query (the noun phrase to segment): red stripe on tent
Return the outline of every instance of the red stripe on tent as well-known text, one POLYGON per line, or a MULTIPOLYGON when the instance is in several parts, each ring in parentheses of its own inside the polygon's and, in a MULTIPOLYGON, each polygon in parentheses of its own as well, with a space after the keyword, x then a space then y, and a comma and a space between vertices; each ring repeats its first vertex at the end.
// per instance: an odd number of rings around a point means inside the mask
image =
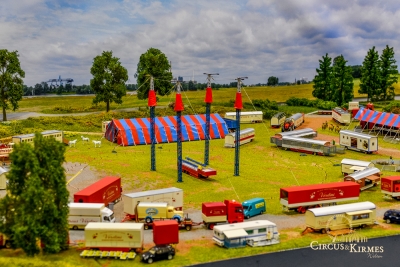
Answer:
MULTIPOLYGON (((155 134, 157 143, 162 143, 162 139, 161 135, 160 130, 157 124, 155 122, 155 134)), ((147 118, 147 119, 149 122, 150 124, 150 118, 147 118)), ((150 127, 149 129, 149 134, 150 132, 150 127)), ((155 119, 156 121, 156 118, 155 119)))
POLYGON ((376 112, 377 114, 373 121, 370 121, 375 124, 376 124, 376 123, 379 119, 382 114, 381 112, 376 112))
POLYGON ((140 144, 140 141, 136 128, 130 119, 124 119, 124 120, 127 124, 131 130, 132 136, 134 141, 134 145, 139 144, 140 144))
POLYGON ((392 119, 389 123, 387 123, 388 126, 392 127, 396 120, 398 119, 399 115, 395 114, 392 119))
POLYGON ((361 122, 362 120, 362 119, 365 114, 368 110, 366 109, 360 109, 359 112, 359 116, 356 115, 356 119, 360 120, 361 122))
POLYGON ((120 122, 121 121, 115 120, 113 120, 113 121, 115 125, 119 130, 117 136, 117 143, 120 145, 128 145, 126 138, 124 138, 125 134, 125 131, 123 131, 124 128, 120 122))
POLYGON ((168 141, 168 142, 172 142, 174 141, 171 133, 171 126, 165 121, 163 117, 159 117, 159 120, 164 127, 168 141))
POLYGON ((391 114, 392 113, 386 113, 380 124, 381 125, 386 125, 386 121, 389 117, 391 114))
POLYGON ((187 132, 188 132, 188 136, 190 141, 195 139, 194 138, 193 132, 191 128, 191 127, 188 127, 188 125, 190 126, 190 123, 188 122, 184 116, 182 116, 181 119, 184 124, 185 124, 187 132))
MULTIPOLYGON (((210 135, 211 139, 218 138, 219 134, 218 134, 214 132, 214 128, 212 127, 211 126, 211 121, 210 124, 210 135)), ((203 114, 198 115, 203 119, 204 122, 206 122, 206 116, 203 114)))
POLYGON ((136 120, 142 128, 143 134, 147 144, 151 144, 150 131, 150 130, 142 120, 142 118, 137 118, 136 120))
POLYGON ((216 114, 210 114, 211 118, 213 118, 213 119, 216 123, 218 127, 220 138, 224 138, 225 136, 225 134, 222 124, 215 115, 216 114))
POLYGON ((201 140, 205 140, 205 128, 203 131, 203 129, 200 122, 198 120, 195 116, 191 115, 190 116, 190 117, 193 121, 194 122, 198 132, 200 139, 201 140))
MULTIPOLYGON (((176 130, 177 128, 177 122, 175 118, 176 117, 170 116, 168 116, 168 117, 173 124, 173 125, 175 128, 176 130)), ((182 133, 181 137, 181 141, 182 141, 184 140, 183 133, 182 133)), ((177 141, 179 137, 177 134, 177 138, 176 142, 177 141)))
POLYGON ((370 115, 369 113, 365 121, 369 122, 371 118, 374 114, 375 112, 374 111, 370 111, 370 115))

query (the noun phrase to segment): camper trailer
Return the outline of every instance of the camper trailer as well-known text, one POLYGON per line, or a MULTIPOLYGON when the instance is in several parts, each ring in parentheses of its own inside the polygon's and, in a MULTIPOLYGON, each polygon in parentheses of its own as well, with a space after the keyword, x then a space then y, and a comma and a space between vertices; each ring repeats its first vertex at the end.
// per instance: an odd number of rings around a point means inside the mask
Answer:
POLYGON ((400 176, 390 176, 388 177, 382 177, 381 180, 381 191, 384 195, 391 196, 389 197, 400 199, 400 176))
POLYGON ((271 127, 276 128, 280 128, 283 123, 284 122, 286 118, 286 114, 283 112, 279 112, 275 114, 271 119, 271 127))
POLYGON ((362 202, 326 207, 315 208, 307 210, 305 215, 306 219, 306 226, 311 229, 315 231, 320 231, 324 233, 331 230, 337 230, 349 228, 360 227, 365 227, 363 226, 374 224, 376 220, 376 207, 374 203, 368 201, 362 202))
POLYGON ((346 158, 341 161, 341 171, 343 175, 347 175, 355 172, 356 171, 360 171, 365 169, 366 168, 370 168, 375 167, 375 164, 371 162, 365 161, 356 160, 350 159, 346 159, 346 158))
POLYGON ((350 124, 351 118, 351 116, 349 112, 345 110, 344 110, 341 108, 337 107, 332 110, 332 117, 333 119, 341 124, 346 124, 346 125, 350 124))
MULTIPOLYGON (((240 123, 253 123, 262 122, 263 120, 263 112, 261 111, 251 111, 249 112, 241 112, 240 115, 240 123)), ((226 112, 225 117, 227 119, 236 120, 236 112, 226 112)))
POLYGON ((381 174, 379 169, 374 167, 370 168, 366 168, 363 170, 361 170, 345 176, 344 179, 345 183, 347 181, 355 182, 359 184, 360 186, 360 191, 362 191, 371 187, 375 186, 379 183, 381 174))
POLYGON ((372 136, 367 134, 346 130, 341 130, 339 133, 339 138, 340 138, 339 142, 342 147, 343 145, 346 149, 350 149, 370 154, 373 152, 378 151, 378 139, 376 136, 372 136))
POLYGON ((279 243, 279 234, 275 223, 273 223, 267 220, 254 220, 256 221, 251 221, 231 224, 227 225, 223 225, 215 226, 213 230, 213 241, 217 244, 222 247, 232 248, 237 247, 244 247, 247 245, 254 247, 255 246, 263 246, 275 244, 279 243))

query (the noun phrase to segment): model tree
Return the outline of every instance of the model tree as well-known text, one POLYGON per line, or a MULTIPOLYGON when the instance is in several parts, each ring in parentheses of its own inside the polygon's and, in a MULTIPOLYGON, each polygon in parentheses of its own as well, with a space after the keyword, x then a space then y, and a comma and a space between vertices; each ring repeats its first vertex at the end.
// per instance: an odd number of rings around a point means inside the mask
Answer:
POLYGON ((352 100, 354 96, 353 89, 353 84, 352 69, 350 66, 346 66, 347 61, 344 58, 342 54, 334 59, 332 73, 332 87, 334 95, 333 96, 333 101, 337 103, 340 106, 352 100))
POLYGON ((19 108, 18 103, 22 98, 23 94, 23 80, 21 79, 25 77, 25 72, 21 69, 19 59, 18 51, 9 52, 7 49, 0 49, 0 104, 2 108, 3 114, 3 121, 7 121, 6 110, 11 108, 14 111, 19 108))
POLYGON ((376 52, 375 46, 369 50, 363 62, 361 70, 360 87, 361 88, 357 91, 361 94, 367 94, 367 101, 371 100, 375 100, 379 94, 380 83, 380 79, 379 58, 377 50, 376 52))
POLYGON ((10 155, 10 158, 13 163, 7 177, 8 178, 7 195, 0 202, 0 231, 11 238, 15 247, 19 247, 23 249, 27 255, 31 256, 40 253, 39 240, 43 246, 43 251, 49 253, 55 253, 68 248, 68 201, 69 193, 66 187, 66 179, 63 166, 65 149, 64 145, 53 138, 44 138, 41 134, 37 133, 34 139, 34 144, 23 143, 15 145, 14 150, 10 155))
POLYGON ((154 88, 157 94, 162 95, 168 95, 172 87, 171 82, 172 78, 172 74, 170 71, 171 66, 165 54, 158 49, 154 48, 149 48, 147 52, 141 55, 140 58, 135 76, 137 79, 138 90, 137 91, 137 95, 139 99, 147 99, 148 95, 148 92, 150 88, 149 77, 152 76, 154 77, 154 88))
POLYGON ((110 103, 114 102, 118 104, 122 104, 122 97, 126 95, 126 88, 125 84, 128 79, 128 73, 126 69, 122 66, 118 58, 113 56, 111 51, 103 51, 102 55, 96 56, 94 59, 93 64, 90 71, 94 78, 90 80, 90 85, 95 94, 95 98, 93 99, 93 103, 96 104, 102 102, 106 103, 106 111, 108 112, 110 109, 110 103))
POLYGON ((317 74, 314 78, 313 82, 314 82, 312 95, 317 98, 326 101, 332 101, 333 97, 332 84, 332 59, 328 56, 328 52, 326 55, 322 57, 322 60, 319 60, 319 65, 320 63, 319 69, 316 69, 317 74))
POLYGON ((380 57, 380 70, 381 74, 380 99, 383 100, 393 100, 395 95, 394 88, 393 84, 398 82, 398 72, 395 58, 394 57, 394 52, 393 47, 391 48, 386 44, 385 50, 384 48, 380 57))

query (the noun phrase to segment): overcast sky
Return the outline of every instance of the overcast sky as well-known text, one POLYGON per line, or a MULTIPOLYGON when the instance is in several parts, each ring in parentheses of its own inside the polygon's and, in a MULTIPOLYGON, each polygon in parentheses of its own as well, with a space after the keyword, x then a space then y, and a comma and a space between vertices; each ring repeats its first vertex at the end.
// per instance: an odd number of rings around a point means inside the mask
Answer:
POLYGON ((206 82, 204 73, 220 72, 214 81, 218 83, 228 83, 240 76, 249 76, 244 84, 266 83, 269 76, 276 76, 281 81, 294 81, 303 77, 312 80, 319 65, 319 61, 327 52, 332 58, 342 54, 350 65, 361 65, 368 50, 375 46, 380 53, 386 45, 394 48, 396 60, 400 62, 400 0, 327 0, 323 1, 313 0, 195 0, 147 1, 125 0, 64 0, 60 1, 28 0, 2 0, 0 6, 0 49, 18 50, 22 67, 26 74, 24 81, 29 86, 58 77, 74 79, 76 85, 89 84, 91 78, 90 69, 94 57, 110 49, 127 70, 130 78, 129 83, 136 83, 135 74, 139 57, 151 47, 160 49, 172 63, 173 77, 183 76, 185 81, 194 78, 199 82, 206 82))

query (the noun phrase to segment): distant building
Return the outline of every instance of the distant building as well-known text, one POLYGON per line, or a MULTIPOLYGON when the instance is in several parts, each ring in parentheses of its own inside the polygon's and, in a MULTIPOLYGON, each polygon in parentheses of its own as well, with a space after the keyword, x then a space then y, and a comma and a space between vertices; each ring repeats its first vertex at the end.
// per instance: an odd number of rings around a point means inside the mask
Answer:
POLYGON ((179 76, 178 75, 178 80, 179 82, 183 82, 183 77, 179 76))

